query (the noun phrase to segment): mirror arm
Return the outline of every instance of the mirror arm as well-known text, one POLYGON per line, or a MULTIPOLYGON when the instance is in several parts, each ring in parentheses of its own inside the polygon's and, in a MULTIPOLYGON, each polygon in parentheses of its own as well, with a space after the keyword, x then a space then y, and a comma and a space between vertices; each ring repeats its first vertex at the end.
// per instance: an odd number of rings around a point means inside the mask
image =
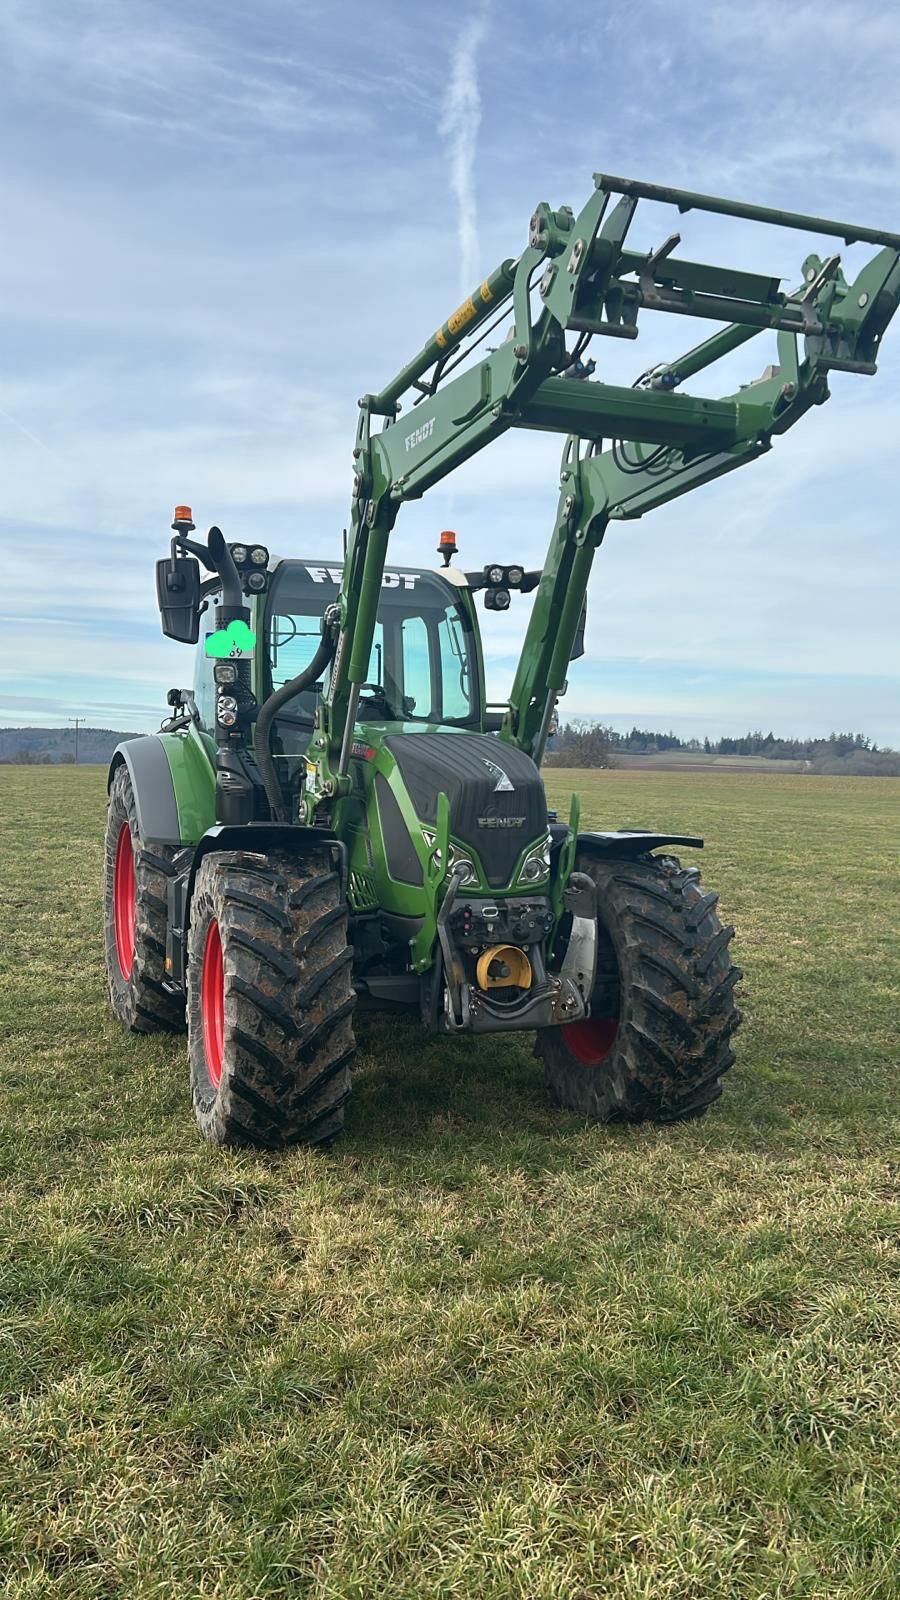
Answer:
POLYGON ((176 534, 171 541, 171 559, 173 564, 178 551, 185 552, 198 558, 207 570, 213 572, 215 569, 208 548, 200 542, 192 540, 184 536, 176 534))

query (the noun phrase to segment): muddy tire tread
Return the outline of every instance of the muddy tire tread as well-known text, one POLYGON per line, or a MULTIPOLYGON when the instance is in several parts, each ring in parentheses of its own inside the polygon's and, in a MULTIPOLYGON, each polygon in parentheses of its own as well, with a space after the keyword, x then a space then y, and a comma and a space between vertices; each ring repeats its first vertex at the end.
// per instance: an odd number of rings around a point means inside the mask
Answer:
POLYGON ((343 1126, 343 1107, 350 1092, 354 1009, 347 907, 326 846, 299 858, 282 851, 251 859, 236 851, 206 856, 198 869, 192 908, 188 963, 188 1006, 193 1103, 200 1129, 217 1144, 278 1148, 293 1144, 318 1144, 333 1139, 343 1126), (203 949, 211 915, 216 917, 223 945, 225 974, 225 1061, 218 1091, 211 1084, 205 1061, 200 996, 203 949))
POLYGON ((183 1032, 185 1027, 185 997, 164 985, 167 914, 167 883, 177 872, 184 854, 181 848, 155 845, 149 850, 141 839, 131 778, 124 761, 118 766, 111 780, 107 818, 103 877, 105 962, 110 1003, 115 1016, 130 1033, 183 1032), (113 912, 113 880, 116 850, 120 828, 126 820, 130 828, 134 858, 136 909, 134 960, 130 977, 126 980, 119 969, 113 912))
POLYGON ((719 922, 717 892, 702 890, 698 868, 683 868, 675 856, 647 856, 624 865, 581 851, 575 867, 591 876, 597 887, 600 919, 608 937, 605 948, 614 950, 619 976, 619 1032, 611 1054, 596 1066, 585 1066, 568 1050, 563 1029, 545 1029, 538 1033, 535 1052, 543 1059, 549 1092, 557 1103, 600 1121, 674 1121, 702 1114, 721 1093, 721 1079, 735 1061, 730 1041, 742 1018, 733 993, 742 971, 732 963, 729 948, 735 929, 719 922))

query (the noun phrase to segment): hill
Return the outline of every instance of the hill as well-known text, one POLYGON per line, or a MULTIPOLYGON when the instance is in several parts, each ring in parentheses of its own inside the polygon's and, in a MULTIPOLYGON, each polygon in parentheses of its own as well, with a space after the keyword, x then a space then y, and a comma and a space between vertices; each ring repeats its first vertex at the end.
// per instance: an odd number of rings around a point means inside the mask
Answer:
MULTIPOLYGON (((50 727, 0 728, 0 763, 57 763, 74 761, 75 733, 74 726, 63 727, 50 727)), ((104 764, 109 761, 117 744, 126 739, 137 737, 136 733, 100 728, 80 727, 78 731, 78 758, 80 764, 104 764)))

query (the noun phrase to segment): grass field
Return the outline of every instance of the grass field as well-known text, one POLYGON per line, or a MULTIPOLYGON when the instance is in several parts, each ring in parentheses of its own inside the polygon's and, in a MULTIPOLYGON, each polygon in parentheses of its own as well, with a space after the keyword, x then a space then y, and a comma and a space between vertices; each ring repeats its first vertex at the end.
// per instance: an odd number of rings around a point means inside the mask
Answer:
POLYGON ((614 756, 614 767, 625 772, 634 770, 691 771, 717 774, 753 772, 774 776, 804 772, 811 763, 798 759, 773 760, 762 756, 721 755, 676 749, 648 754, 635 754, 617 751, 614 756))
POLYGON ((105 783, 99 769, 0 769, 2 1093, 0 1251, 0 1589, 9 1600, 182 1600, 272 1597, 698 1600, 894 1600, 900 1589, 898 1058, 900 1054, 900 782, 653 773, 548 774, 557 803, 578 783, 588 824, 664 826, 707 834, 705 873, 737 927, 746 1019, 724 1097, 703 1122, 660 1129, 597 1128, 548 1107, 528 1040, 438 1043, 391 1019, 363 1027, 348 1135, 328 1153, 222 1154, 198 1140, 191 1115, 183 1040, 124 1037, 105 1010, 98 890, 105 783))

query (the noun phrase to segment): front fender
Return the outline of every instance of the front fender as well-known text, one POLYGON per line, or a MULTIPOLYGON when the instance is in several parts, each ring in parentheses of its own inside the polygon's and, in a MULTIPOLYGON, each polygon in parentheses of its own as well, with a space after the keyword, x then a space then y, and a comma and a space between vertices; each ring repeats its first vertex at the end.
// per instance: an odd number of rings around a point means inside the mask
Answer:
POLYGON ((346 845, 331 831, 318 827, 261 822, 234 826, 217 824, 207 829, 201 838, 191 860, 186 899, 189 906, 198 867, 206 854, 227 851, 244 851, 265 854, 274 849, 279 849, 300 855, 314 846, 329 845, 341 882, 342 893, 346 899, 348 870, 346 845))
POLYGON ((204 747, 190 735, 178 733, 159 733, 124 741, 114 751, 108 774, 108 787, 117 768, 125 764, 131 778, 140 835, 146 844, 163 844, 175 847, 196 843, 215 820, 215 771, 204 747))
POLYGON ((226 851, 241 851, 265 855, 274 850, 285 850, 299 854, 315 845, 325 844, 330 847, 336 869, 340 874, 342 894, 346 900, 347 886, 347 853, 345 845, 330 831, 318 828, 267 823, 252 823, 243 825, 216 824, 205 830, 181 871, 169 881, 166 958, 166 969, 170 979, 185 988, 187 942, 193 896, 198 869, 205 856, 226 851))
POLYGON ((703 849, 704 843, 702 837, 659 833, 635 829, 624 829, 615 831, 581 832, 577 835, 577 851, 585 850, 607 857, 620 857, 629 859, 666 845, 673 845, 689 848, 703 849))
POLYGON ((179 818, 171 771, 160 737, 150 735, 119 743, 110 762, 107 783, 108 790, 118 768, 124 765, 128 771, 134 796, 138 827, 142 841, 148 844, 163 844, 177 847, 181 842, 179 818))

